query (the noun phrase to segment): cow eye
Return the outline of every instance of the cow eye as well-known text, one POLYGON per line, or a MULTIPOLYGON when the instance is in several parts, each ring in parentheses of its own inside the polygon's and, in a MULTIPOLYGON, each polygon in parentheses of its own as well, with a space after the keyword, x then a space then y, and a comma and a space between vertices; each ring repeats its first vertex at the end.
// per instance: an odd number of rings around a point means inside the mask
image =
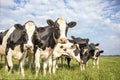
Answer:
POLYGON ((26 31, 23 31, 24 36, 26 33, 26 31))
POLYGON ((76 46, 74 45, 72 45, 71 48, 72 49, 76 48, 76 46))
POLYGON ((55 29, 58 30, 59 30, 59 27, 55 26, 55 29))
POLYGON ((63 48, 63 46, 60 46, 60 48, 63 48))
POLYGON ((59 24, 56 23, 54 26, 55 29, 58 30, 59 30, 59 24))

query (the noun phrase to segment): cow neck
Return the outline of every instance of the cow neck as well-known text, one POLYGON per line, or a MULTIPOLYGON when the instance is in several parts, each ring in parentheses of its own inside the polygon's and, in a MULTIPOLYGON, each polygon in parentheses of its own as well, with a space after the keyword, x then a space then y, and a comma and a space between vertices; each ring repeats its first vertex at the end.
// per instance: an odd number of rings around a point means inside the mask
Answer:
POLYGON ((3 39, 2 45, 6 48, 7 41, 12 32, 16 29, 15 28, 14 26, 10 28, 6 34, 3 39))

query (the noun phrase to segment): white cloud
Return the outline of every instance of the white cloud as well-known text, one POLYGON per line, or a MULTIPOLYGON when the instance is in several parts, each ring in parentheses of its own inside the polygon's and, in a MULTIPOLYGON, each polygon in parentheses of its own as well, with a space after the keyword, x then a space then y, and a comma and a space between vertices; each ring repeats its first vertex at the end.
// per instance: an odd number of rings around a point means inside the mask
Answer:
MULTIPOLYGON (((78 22, 77 23, 77 26, 76 26, 72 29, 69 30, 68 36, 75 35, 73 36, 87 37, 91 39, 91 42, 101 42, 103 48, 107 50, 106 55, 108 52, 108 54, 112 52, 110 51, 116 49, 120 48, 118 46, 119 42, 116 40, 120 40, 120 37, 118 36, 120 33, 120 22, 119 24, 120 18, 120 10, 118 11, 113 11, 118 9, 118 6, 116 5, 112 5, 116 3, 115 0, 110 2, 111 1, 93 0, 58 0, 60 1, 54 0, 22 0, 19 2, 17 3, 13 1, 15 0, 9 0, 6 2, 5 0, 1 0, 0 3, 0 29, 6 29, 10 28, 13 24, 18 23, 24 24, 25 22, 29 20, 33 20, 36 24, 38 26, 40 26, 47 25, 46 21, 47 19, 51 19, 55 20, 59 17, 63 17, 65 18, 67 22, 74 21, 78 22), (109 36, 112 35, 111 38, 109 38, 109 41, 105 40, 106 36, 107 36, 111 37, 109 36), (110 43, 117 46, 109 48, 107 48, 111 45, 108 43, 110 43), (114 43, 111 42, 115 41, 114 42, 114 43)), ((117 53, 120 54, 119 51, 120 50, 116 50, 117 53)))

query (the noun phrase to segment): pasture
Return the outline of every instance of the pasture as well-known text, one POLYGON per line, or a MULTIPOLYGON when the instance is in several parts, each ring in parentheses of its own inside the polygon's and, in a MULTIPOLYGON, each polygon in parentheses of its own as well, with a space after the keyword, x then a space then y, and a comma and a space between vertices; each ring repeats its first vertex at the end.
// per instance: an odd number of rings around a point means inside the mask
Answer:
MULTIPOLYGON (((36 79, 43 80, 120 80, 120 57, 100 57, 100 67, 99 69, 95 68, 92 67, 92 60, 89 61, 87 66, 86 70, 81 72, 79 68, 79 64, 74 60, 71 61, 71 69, 68 69, 68 67, 66 63, 65 62, 65 67, 66 68, 62 69, 60 62, 59 64, 59 67, 56 73, 57 74, 51 74, 47 73, 46 77, 42 76, 42 67, 39 73, 39 77, 36 79)), ((0 61, 0 79, 33 79, 31 80, 35 79, 34 76, 35 72, 34 68, 33 70, 28 69, 27 63, 25 66, 25 78, 22 78, 21 74, 17 72, 18 68, 17 61, 13 60, 14 63, 13 72, 12 74, 8 74, 5 70, 4 64, 4 60, 0 61)))

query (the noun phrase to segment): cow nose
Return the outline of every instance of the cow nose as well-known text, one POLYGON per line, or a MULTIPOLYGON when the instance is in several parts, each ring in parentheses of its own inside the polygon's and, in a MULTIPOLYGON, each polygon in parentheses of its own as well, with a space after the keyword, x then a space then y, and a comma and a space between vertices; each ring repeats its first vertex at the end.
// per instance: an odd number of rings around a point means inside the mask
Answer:
POLYGON ((94 60, 98 59, 96 58, 98 57, 93 57, 94 60))
POLYGON ((31 49, 33 47, 31 45, 27 45, 25 46, 27 49, 31 49))
POLYGON ((67 41, 67 39, 65 38, 60 38, 60 43, 66 43, 67 41))

